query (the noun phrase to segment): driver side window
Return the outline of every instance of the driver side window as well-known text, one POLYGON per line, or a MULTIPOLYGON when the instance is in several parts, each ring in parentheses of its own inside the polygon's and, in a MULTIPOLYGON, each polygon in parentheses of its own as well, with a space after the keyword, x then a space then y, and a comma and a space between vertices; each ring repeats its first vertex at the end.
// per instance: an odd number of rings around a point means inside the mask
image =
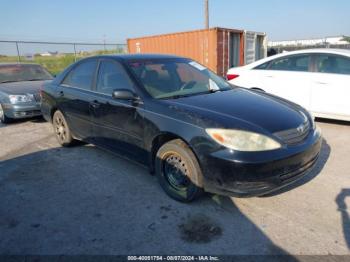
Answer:
POLYGON ((111 95, 115 89, 128 89, 134 92, 133 83, 129 76, 121 64, 113 61, 104 60, 100 63, 97 82, 96 89, 98 90, 96 91, 104 94, 111 95))

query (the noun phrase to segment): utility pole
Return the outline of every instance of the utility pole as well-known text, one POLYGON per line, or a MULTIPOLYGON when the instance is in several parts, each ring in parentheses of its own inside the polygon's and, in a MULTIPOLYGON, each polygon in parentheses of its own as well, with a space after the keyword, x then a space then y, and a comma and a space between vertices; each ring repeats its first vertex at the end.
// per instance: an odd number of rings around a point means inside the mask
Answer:
POLYGON ((204 2, 205 6, 205 28, 208 29, 209 29, 209 0, 205 0, 205 4, 204 2))
POLYGON ((103 38, 104 52, 106 52, 106 36, 104 33, 103 38))

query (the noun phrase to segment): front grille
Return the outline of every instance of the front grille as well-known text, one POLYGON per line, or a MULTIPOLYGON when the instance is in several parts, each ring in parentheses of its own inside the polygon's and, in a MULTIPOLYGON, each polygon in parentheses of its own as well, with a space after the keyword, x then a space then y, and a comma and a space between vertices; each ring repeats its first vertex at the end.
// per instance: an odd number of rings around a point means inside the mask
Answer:
POLYGON ((283 142, 289 145, 295 145, 300 143, 306 138, 310 131, 310 124, 308 120, 307 119, 304 123, 299 126, 299 127, 282 131, 281 131, 274 133, 274 135, 281 139, 283 142))
POLYGON ((14 116, 17 117, 25 117, 36 116, 41 115, 41 111, 39 110, 32 110, 28 111, 20 111, 14 112, 14 116))

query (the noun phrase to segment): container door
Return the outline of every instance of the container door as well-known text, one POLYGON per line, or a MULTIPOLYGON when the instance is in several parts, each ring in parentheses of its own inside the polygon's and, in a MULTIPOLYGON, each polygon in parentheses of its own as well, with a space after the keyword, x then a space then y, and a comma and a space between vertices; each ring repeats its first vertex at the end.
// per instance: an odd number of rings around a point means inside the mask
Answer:
POLYGON ((259 60, 265 57, 265 35, 258 35, 256 36, 255 53, 255 61, 259 60))
POLYGON ((239 66, 240 65, 239 61, 240 47, 240 34, 236 33, 232 33, 230 34, 230 38, 229 55, 230 53, 229 60, 229 66, 230 68, 239 66))
POLYGON ((245 64, 249 64, 255 61, 255 56, 256 34, 253 32, 246 31, 245 34, 245 64))

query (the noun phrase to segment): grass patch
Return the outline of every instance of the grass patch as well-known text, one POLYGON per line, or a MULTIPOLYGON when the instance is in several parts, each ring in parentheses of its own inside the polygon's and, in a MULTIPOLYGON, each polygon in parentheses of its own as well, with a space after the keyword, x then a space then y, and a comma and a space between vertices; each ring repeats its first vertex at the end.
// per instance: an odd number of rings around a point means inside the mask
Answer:
MULTIPOLYGON (((82 54, 77 54, 76 58, 73 54, 60 54, 56 56, 51 56, 47 57, 41 56, 34 56, 34 59, 30 61, 24 57, 20 57, 22 63, 36 63, 41 65, 45 67, 51 74, 56 75, 63 71, 66 67, 75 62, 83 58, 96 55, 109 54, 116 54, 125 53, 123 48, 111 50, 100 50, 92 52, 85 52, 82 54)), ((18 56, 0 56, 0 63, 18 62, 18 56)))

